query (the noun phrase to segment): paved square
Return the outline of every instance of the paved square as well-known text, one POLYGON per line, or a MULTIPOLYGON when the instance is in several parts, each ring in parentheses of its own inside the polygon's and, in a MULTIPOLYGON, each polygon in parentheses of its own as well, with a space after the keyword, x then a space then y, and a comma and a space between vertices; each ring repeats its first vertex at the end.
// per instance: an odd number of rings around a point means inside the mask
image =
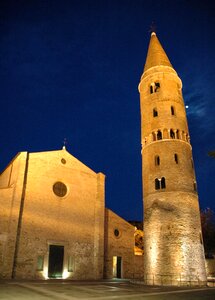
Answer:
POLYGON ((215 300, 215 288, 190 288, 166 287, 146 286, 134 284, 127 281, 69 281, 49 280, 47 281, 0 281, 0 299, 3 300, 45 300, 49 299, 58 300, 72 300, 79 299, 83 300, 92 299, 105 300, 118 299, 129 300, 133 299, 138 300, 142 299, 147 300, 157 299, 161 300, 172 299, 187 299, 185 300, 194 299, 202 299, 215 300))

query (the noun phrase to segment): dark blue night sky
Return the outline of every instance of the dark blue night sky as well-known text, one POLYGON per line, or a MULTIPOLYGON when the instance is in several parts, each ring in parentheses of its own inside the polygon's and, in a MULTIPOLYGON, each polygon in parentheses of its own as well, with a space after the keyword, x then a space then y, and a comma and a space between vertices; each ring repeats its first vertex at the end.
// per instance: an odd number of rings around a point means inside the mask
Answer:
POLYGON ((150 35, 149 31, 151 23, 155 21, 157 28, 157 35, 171 62, 182 80, 185 104, 189 106, 187 113, 193 151, 201 208, 211 207, 215 211, 215 160, 207 155, 208 151, 215 150, 215 63, 214 59, 215 47, 215 25, 213 1, 185 1, 104 0, 60 1, 50 0, 20 1, 0 0, 0 77, 1 81, 0 136, 0 169, 3 170, 16 153, 22 151, 36 152, 62 149, 64 137, 68 141, 67 150, 96 172, 103 172, 106 176, 106 206, 128 220, 142 220, 141 152, 140 133, 140 111, 138 85, 144 66, 150 35))

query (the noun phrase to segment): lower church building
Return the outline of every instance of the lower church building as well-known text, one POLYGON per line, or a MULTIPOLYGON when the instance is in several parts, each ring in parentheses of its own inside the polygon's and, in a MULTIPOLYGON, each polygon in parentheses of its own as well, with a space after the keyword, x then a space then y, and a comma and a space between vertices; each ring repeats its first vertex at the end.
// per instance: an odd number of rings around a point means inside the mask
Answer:
POLYGON ((105 207, 105 175, 101 173, 96 173, 78 160, 63 148, 62 150, 33 153, 21 152, 12 160, 0 176, 0 278, 11 279, 45 279, 49 278, 76 279, 129 278, 134 278, 139 276, 143 269, 143 255, 134 255, 134 239, 135 227, 105 207))

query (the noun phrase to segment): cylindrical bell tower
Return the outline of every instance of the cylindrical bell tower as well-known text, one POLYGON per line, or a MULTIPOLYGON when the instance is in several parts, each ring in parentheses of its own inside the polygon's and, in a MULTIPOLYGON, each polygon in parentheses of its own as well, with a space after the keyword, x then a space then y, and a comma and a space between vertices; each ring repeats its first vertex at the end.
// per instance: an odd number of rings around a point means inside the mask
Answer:
POLYGON ((141 114, 142 169, 143 185, 144 207, 144 276, 146 284, 169 284, 178 285, 190 282, 194 284, 206 284, 206 276, 204 254, 201 229, 199 205, 193 161, 185 108, 182 93, 182 82, 173 68, 155 33, 152 32, 144 71, 139 85, 141 114))

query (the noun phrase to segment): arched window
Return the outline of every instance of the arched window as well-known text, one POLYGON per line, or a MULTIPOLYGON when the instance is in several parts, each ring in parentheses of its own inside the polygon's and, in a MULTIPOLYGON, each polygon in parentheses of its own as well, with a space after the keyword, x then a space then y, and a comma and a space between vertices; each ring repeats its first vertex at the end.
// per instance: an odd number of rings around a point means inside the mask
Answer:
POLYGON ((177 128, 176 134, 176 138, 179 139, 180 138, 179 131, 177 128))
POLYGON ((152 94, 154 90, 153 87, 152 83, 150 86, 150 93, 152 94))
POLYGON ((160 88, 160 83, 159 82, 155 82, 155 92, 158 92, 160 88))
POLYGON ((161 140, 162 138, 162 134, 160 130, 158 130, 157 133, 157 140, 161 140))
POLYGON ((178 153, 177 155, 175 152, 174 157, 176 164, 178 164, 178 153))
POLYGON ((151 94, 159 91, 160 87, 160 83, 158 82, 153 82, 152 84, 151 82, 150 88, 150 92, 151 94))
POLYGON ((156 166, 160 165, 160 158, 157 154, 157 156, 155 156, 155 164, 156 166))
POLYGON ((155 181, 155 188, 156 190, 160 189, 160 182, 158 178, 156 178, 155 181))
POLYGON ((158 112, 156 108, 154 108, 153 111, 153 117, 157 117, 158 116, 158 112))
POLYGON ((171 108, 171 115, 175 115, 175 109, 172 105, 171 108))
POLYGON ((165 179, 163 176, 161 179, 161 189, 162 189, 166 188, 165 179))
POLYGON ((170 136, 173 140, 175 138, 175 134, 172 128, 170 131, 170 136))

